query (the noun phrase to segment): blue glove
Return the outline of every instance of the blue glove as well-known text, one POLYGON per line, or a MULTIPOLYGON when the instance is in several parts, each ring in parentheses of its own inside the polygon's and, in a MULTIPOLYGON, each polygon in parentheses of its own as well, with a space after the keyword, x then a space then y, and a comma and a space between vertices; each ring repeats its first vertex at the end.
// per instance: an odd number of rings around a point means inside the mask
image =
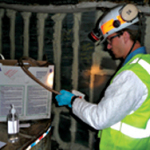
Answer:
POLYGON ((75 97, 75 95, 65 90, 61 90, 60 93, 61 94, 59 94, 55 97, 57 101, 59 106, 67 105, 71 108, 72 107, 71 103, 71 99, 74 95, 75 97))

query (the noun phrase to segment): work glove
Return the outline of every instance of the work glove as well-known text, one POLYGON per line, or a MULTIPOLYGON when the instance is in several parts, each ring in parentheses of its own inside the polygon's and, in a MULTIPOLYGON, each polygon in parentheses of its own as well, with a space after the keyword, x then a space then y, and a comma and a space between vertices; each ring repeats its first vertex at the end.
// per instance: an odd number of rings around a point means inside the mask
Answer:
POLYGON ((65 90, 61 90, 60 93, 61 94, 59 94, 55 97, 57 101, 59 106, 63 106, 66 105, 70 107, 71 108, 72 107, 71 102, 72 97, 75 96, 75 95, 70 92, 69 92, 65 90))

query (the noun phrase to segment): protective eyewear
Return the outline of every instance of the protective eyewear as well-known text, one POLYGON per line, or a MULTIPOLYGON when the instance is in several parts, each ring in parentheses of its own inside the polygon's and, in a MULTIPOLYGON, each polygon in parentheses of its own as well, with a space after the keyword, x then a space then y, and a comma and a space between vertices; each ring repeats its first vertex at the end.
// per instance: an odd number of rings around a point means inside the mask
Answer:
POLYGON ((117 34, 113 36, 109 39, 107 39, 107 43, 111 45, 112 44, 112 40, 116 37, 120 37, 118 36, 123 35, 121 33, 119 34, 117 34))

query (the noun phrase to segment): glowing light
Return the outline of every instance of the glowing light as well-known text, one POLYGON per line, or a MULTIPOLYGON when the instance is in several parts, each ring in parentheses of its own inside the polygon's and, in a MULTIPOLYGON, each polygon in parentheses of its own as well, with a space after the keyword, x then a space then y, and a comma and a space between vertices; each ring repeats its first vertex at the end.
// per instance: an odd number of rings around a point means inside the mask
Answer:
POLYGON ((52 72, 50 73, 49 74, 47 78, 47 85, 51 87, 51 89, 53 85, 53 81, 54 73, 52 72))

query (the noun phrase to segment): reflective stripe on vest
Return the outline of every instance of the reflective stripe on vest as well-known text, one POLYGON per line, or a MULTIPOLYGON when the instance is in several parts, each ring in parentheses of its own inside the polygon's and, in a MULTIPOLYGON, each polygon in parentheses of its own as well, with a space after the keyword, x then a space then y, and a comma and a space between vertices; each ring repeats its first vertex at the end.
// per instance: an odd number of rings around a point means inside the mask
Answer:
POLYGON ((129 64, 136 63, 138 61, 138 64, 140 64, 148 72, 148 74, 150 74, 150 64, 148 63, 146 61, 141 59, 139 60, 139 58, 137 58, 134 60, 129 64), (138 60, 139 60, 139 61, 138 60))
MULTIPOLYGON (((134 127, 125 123, 117 122, 119 123, 117 123, 110 127, 113 129, 119 131, 124 134, 132 138, 143 138, 150 137, 150 120, 148 120, 147 124, 146 129, 142 129, 140 128, 134 127)), ((144 70, 145 69, 148 73, 149 75, 150 73, 150 64, 146 62, 146 61, 142 59, 137 58, 130 63, 130 64, 137 63, 141 65, 141 68, 142 66, 144 70)), ((132 113, 131 111, 130 115, 132 113)))
MULTIPOLYGON (((119 122, 115 124, 110 127, 111 128, 115 130, 119 131, 124 134, 132 138, 143 138, 150 137, 150 118, 148 121, 145 129, 141 129, 141 128, 134 127, 125 123, 119 122)), ((145 60, 138 58, 134 59, 130 64, 137 63, 147 71, 150 76, 150 64, 145 61, 145 60)), ((129 114, 131 114, 135 111, 133 111, 129 114)))
POLYGON ((128 125, 129 124, 119 122, 110 127, 111 128, 115 130, 119 131, 124 134, 132 138, 145 138, 150 136, 150 119, 147 124, 146 129, 142 129, 128 125))

